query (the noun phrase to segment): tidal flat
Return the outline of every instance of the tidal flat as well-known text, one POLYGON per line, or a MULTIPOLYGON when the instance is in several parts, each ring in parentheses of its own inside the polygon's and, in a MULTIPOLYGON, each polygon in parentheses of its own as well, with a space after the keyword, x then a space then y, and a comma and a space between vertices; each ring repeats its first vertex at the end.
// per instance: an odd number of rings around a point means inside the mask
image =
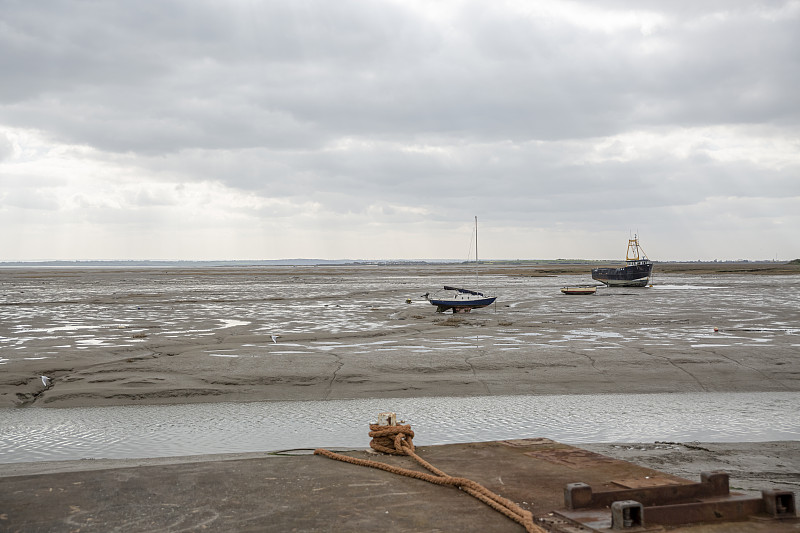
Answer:
POLYGON ((479 277, 473 265, 429 264, 175 268, 3 268, 0 279, 0 407, 67 407, 222 402, 513 395, 720 392, 798 392, 800 382, 800 270, 789 264, 656 264, 652 288, 599 288, 594 296, 561 295, 560 286, 592 283, 589 265, 481 264, 479 277), (496 305, 464 314, 440 314, 422 296, 447 284, 481 289, 498 294, 496 305), (40 376, 51 379, 47 388, 40 376))

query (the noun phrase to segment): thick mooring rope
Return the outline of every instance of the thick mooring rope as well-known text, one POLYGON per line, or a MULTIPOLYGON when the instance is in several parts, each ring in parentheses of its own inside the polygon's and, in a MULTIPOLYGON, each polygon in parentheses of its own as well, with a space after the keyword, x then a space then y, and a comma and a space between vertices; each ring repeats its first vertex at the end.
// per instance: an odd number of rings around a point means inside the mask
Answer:
POLYGON ((494 493, 476 482, 465 478, 453 477, 438 469, 417 455, 413 443, 414 433, 409 425, 384 426, 376 424, 370 424, 371 447, 377 451, 389 454, 410 456, 435 475, 394 466, 370 460, 356 458, 321 449, 314 450, 314 455, 322 455, 333 459, 358 465, 370 467, 441 485, 457 487, 523 526, 530 533, 547 533, 544 529, 534 524, 532 513, 523 509, 513 502, 494 493))

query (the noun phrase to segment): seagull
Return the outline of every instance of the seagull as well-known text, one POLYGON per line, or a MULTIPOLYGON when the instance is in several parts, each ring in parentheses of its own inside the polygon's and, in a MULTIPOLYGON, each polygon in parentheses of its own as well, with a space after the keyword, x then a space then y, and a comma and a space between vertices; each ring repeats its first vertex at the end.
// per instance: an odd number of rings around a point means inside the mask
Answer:
POLYGON ((271 335, 272 342, 277 344, 277 338, 280 336, 278 335, 271 335))
POLYGON ((43 375, 41 376, 41 380, 42 382, 44 387, 47 388, 50 386, 50 381, 52 380, 48 377, 43 375))

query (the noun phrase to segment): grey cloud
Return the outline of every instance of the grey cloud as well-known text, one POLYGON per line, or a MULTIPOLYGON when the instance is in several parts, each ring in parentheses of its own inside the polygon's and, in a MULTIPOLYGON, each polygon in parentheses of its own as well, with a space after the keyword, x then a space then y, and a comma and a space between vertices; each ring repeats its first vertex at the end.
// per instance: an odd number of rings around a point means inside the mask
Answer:
POLYGON ((3 85, 1 118, 16 125, 37 127, 59 133, 65 139, 113 151, 168 152, 191 148, 279 147, 312 149, 343 135, 403 139, 432 134, 471 139, 560 139, 607 135, 634 127, 671 123, 690 124, 765 121, 796 124, 798 61, 797 17, 772 22, 736 5, 722 22, 713 23, 714 5, 705 13, 674 9, 667 29, 646 36, 634 27, 611 33, 574 27, 565 21, 546 20, 464 3, 454 19, 439 26, 402 7, 387 3, 294 2, 287 4, 220 4, 212 2, 162 2, 144 5, 67 2, 11 3, 1 46, 10 51, 0 65, 9 76, 3 85), (648 54, 641 51, 651 41, 665 47, 648 54), (689 23, 702 15, 710 20, 698 28, 689 23), (787 113, 786 101, 795 103, 787 113))
MULTIPOLYGON (((710 146, 700 144, 683 157, 677 157, 666 150, 658 150, 631 161, 603 161, 583 164, 580 159, 590 147, 582 144, 558 143, 513 143, 440 145, 442 139, 427 139, 428 150, 412 151, 391 143, 376 143, 352 146, 345 150, 283 152, 263 149, 253 149, 224 154, 202 151, 174 156, 147 159, 144 172, 167 171, 168 176, 178 173, 188 180, 217 180, 264 197, 318 202, 332 212, 365 212, 376 203, 408 205, 427 209, 430 217, 455 218, 470 205, 490 205, 499 212, 497 216, 519 221, 539 220, 537 213, 561 212, 566 217, 591 221, 597 211, 627 210, 634 206, 653 210, 697 203, 698 199, 713 195, 782 197, 800 194, 797 164, 781 169, 771 169, 740 161, 730 165, 709 157, 710 146)), ((624 153, 624 146, 615 146, 611 152, 624 153)))
MULTIPOLYGON (((283 126, 314 119, 317 97, 331 105, 361 82, 357 69, 351 79, 344 67, 356 63, 380 63, 407 49, 385 38, 384 31, 403 31, 402 14, 384 4, 384 8, 310 3, 243 5, 191 2, 166 2, 146 5, 44 2, 35 4, 17 2, 9 12, 5 31, 0 36, 6 53, 0 65, 8 74, 2 102, 13 105, 2 114, 16 123, 60 131, 66 139, 121 151, 175 150, 192 147, 229 146, 280 145, 294 138, 283 126), (134 125, 132 135, 127 135, 128 121, 134 125)), ((302 131, 303 138, 320 136, 309 127, 302 131)))
POLYGON ((4 134, 0 134, 0 162, 10 157, 13 153, 13 146, 8 136, 4 134))
POLYGON ((58 208, 58 198, 56 194, 50 191, 31 188, 12 188, 8 187, 0 199, 0 209, 18 208, 26 210, 39 211, 46 211, 53 210, 58 208))

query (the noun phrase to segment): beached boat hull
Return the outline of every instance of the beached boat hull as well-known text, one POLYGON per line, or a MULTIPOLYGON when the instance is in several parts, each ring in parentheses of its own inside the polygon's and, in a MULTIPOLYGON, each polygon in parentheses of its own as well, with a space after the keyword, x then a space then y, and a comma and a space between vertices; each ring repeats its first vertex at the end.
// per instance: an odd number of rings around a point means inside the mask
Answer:
POLYGON ((610 287, 614 286, 619 287, 642 287, 647 285, 652 273, 653 263, 649 260, 639 244, 638 235, 634 235, 634 238, 628 240, 628 247, 626 255, 626 266, 615 268, 596 268, 591 271, 593 279, 602 283, 610 287))
POLYGON ((592 278, 608 286, 633 287, 642 287, 647 285, 652 272, 653 263, 649 261, 637 261, 636 264, 629 264, 628 266, 616 268, 598 268, 592 269, 592 278))
POLYGON ((572 295, 590 295, 596 293, 596 287, 564 287, 560 289, 563 294, 572 295))
POLYGON ((442 299, 430 298, 429 302, 433 305, 437 306, 437 312, 443 312, 451 310, 455 313, 469 312, 473 309, 476 309, 486 307, 494 303, 497 297, 485 297, 487 298, 473 299, 442 299))

